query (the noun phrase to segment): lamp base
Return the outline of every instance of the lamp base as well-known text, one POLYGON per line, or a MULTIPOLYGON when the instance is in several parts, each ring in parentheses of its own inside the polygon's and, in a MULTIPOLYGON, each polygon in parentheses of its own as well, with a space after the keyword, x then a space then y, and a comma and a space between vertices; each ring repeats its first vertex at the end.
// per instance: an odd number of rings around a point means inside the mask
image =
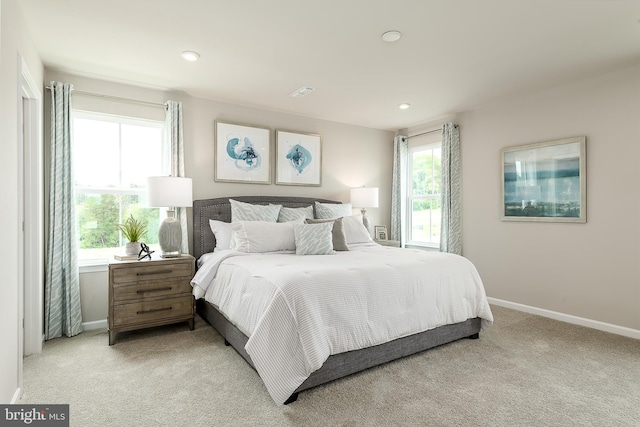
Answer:
POLYGON ((163 253, 159 256, 162 258, 177 258, 181 257, 181 253, 163 253))
POLYGON ((167 210, 167 217, 160 226, 158 238, 159 244, 162 251, 161 258, 173 258, 181 256, 180 251, 182 241, 182 232, 180 223, 174 216, 174 210, 167 210))
POLYGON ((362 208, 361 211, 362 216, 363 224, 367 230, 368 232, 369 230, 369 220, 366 216, 366 209, 362 208))

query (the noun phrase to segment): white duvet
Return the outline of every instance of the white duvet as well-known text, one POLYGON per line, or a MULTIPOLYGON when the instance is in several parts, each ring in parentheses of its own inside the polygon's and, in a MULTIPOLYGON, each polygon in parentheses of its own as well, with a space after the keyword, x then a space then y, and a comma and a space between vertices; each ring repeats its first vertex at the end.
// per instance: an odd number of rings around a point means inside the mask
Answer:
POLYGON ((473 264, 465 258, 456 255, 418 250, 393 248, 372 244, 357 247, 334 255, 300 256, 289 253, 248 254, 229 250, 207 254, 192 281, 196 298, 203 296, 249 337, 245 348, 274 401, 280 405, 331 355, 371 346, 441 326, 480 317, 484 328, 493 321, 482 282, 473 264))

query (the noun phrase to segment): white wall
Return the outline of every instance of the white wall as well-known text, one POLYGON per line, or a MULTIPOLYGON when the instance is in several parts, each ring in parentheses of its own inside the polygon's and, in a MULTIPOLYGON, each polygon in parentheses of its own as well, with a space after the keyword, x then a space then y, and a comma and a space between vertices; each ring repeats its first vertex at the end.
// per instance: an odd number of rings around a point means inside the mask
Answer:
POLYGON ((640 152, 640 65, 535 94, 523 99, 482 108, 460 114, 463 172, 463 253, 477 266, 490 297, 634 329, 640 331, 640 193, 637 175, 640 152), (587 224, 577 224, 500 222, 500 151, 503 147, 564 138, 583 134, 587 139, 587 224))
POLYGON ((390 208, 391 175, 393 156, 393 132, 389 132, 263 110, 195 98, 184 101, 186 174, 194 179, 194 195, 195 199, 233 195, 285 195, 329 198, 349 202, 349 188, 363 186, 380 187, 380 208, 368 210, 372 224, 389 224, 390 208), (323 149, 322 187, 270 185, 257 185, 214 182, 214 120, 268 127, 272 129, 271 137, 274 144, 275 129, 280 129, 321 134, 323 149))
MULTIPOLYGON (((460 124, 463 160, 463 253, 475 263, 484 281, 490 297, 629 328, 640 331, 640 192, 631 173, 640 154, 640 67, 632 67, 511 101, 459 113, 455 120, 460 124), (509 223, 500 221, 500 148, 576 135, 587 136, 588 204, 588 224, 509 223)), ((74 83, 76 89, 157 102, 171 99, 183 101, 186 175, 194 179, 194 198, 257 194, 272 195, 307 195, 349 201, 349 187, 363 185, 380 187, 380 208, 367 210, 373 224, 389 224, 393 133, 190 97, 182 93, 173 93, 48 72, 46 78, 74 83), (323 136, 323 187, 306 187, 220 183, 213 181, 214 123, 216 119, 268 127, 318 133, 323 136)), ((88 307, 100 307, 106 285, 105 273, 81 276, 85 321, 100 320, 100 310, 88 307), (88 294, 95 288, 96 295, 88 294)), ((124 114, 149 114, 162 118, 162 111, 84 97, 75 97, 75 105, 98 110, 109 104, 108 112, 124 114)))
MULTIPOLYGON (((229 196, 253 195, 298 196, 319 197, 349 202, 349 188, 359 186, 380 187, 380 208, 366 209, 372 225, 383 224, 390 225, 390 199, 394 133, 298 116, 191 97, 183 93, 162 91, 79 77, 47 70, 45 79, 73 83, 76 90, 160 103, 170 99, 183 102, 186 176, 193 178, 194 199, 229 196), (215 120, 266 127, 271 129, 272 148, 275 144, 275 129, 282 129, 322 135, 323 152, 322 186, 318 187, 224 183, 214 182, 214 138, 215 120)), ((91 322, 103 319, 102 315, 107 309, 107 273, 82 273, 80 280, 82 299, 83 322, 91 322)), ((84 96, 73 96, 74 108, 162 120, 164 116, 163 109, 110 101, 84 96)))
POLYGON ((0 339, 2 343, 2 349, 0 353, 0 402, 7 403, 13 399, 19 386, 18 374, 20 366, 18 340, 19 311, 18 298, 20 288, 18 268, 19 217, 18 170, 18 118, 20 101, 18 88, 20 79, 18 60, 20 54, 24 59, 35 82, 42 82, 43 69, 42 64, 25 29, 24 21, 16 0, 2 0, 0 7, 0 138, 2 146, 2 155, 0 159, 0 198, 4 202, 0 214, 0 223, 4 224, 3 243, 0 247, 0 271, 2 271, 2 281, 0 287, 0 339))

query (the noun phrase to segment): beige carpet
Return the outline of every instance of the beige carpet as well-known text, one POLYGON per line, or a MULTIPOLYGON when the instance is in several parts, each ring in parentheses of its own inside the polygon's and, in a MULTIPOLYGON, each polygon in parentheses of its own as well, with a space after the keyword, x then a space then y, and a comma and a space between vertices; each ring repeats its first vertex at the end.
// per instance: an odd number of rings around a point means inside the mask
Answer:
POLYGON ((26 357, 24 367, 24 395, 20 403, 70 403, 71 426, 361 426, 382 425, 462 426, 640 426, 640 341, 618 336, 494 306, 495 324, 476 340, 463 340, 369 370, 302 393, 296 403, 279 407, 272 401, 257 374, 231 347, 225 347, 221 338, 209 325, 199 319, 193 332, 184 324, 119 334, 115 346, 109 347, 106 331, 90 331, 73 338, 62 338, 46 342, 42 354, 26 357))

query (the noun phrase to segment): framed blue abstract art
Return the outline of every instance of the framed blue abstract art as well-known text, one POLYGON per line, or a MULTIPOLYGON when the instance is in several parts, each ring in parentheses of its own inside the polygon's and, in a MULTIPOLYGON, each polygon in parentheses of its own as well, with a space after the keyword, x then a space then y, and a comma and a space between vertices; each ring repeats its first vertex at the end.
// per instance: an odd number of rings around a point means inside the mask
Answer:
POLYGON ((215 121, 215 147, 214 180, 222 182, 231 182, 261 184, 271 184, 271 156, 270 129, 261 127, 249 126, 215 121))
POLYGON ((276 184, 285 185, 320 186, 321 182, 322 160, 322 143, 321 136, 317 134, 303 133, 281 130, 276 130, 276 184))
POLYGON ((578 222, 586 223, 586 137, 578 136, 564 139, 504 148, 501 150, 502 164, 502 221, 578 222))

